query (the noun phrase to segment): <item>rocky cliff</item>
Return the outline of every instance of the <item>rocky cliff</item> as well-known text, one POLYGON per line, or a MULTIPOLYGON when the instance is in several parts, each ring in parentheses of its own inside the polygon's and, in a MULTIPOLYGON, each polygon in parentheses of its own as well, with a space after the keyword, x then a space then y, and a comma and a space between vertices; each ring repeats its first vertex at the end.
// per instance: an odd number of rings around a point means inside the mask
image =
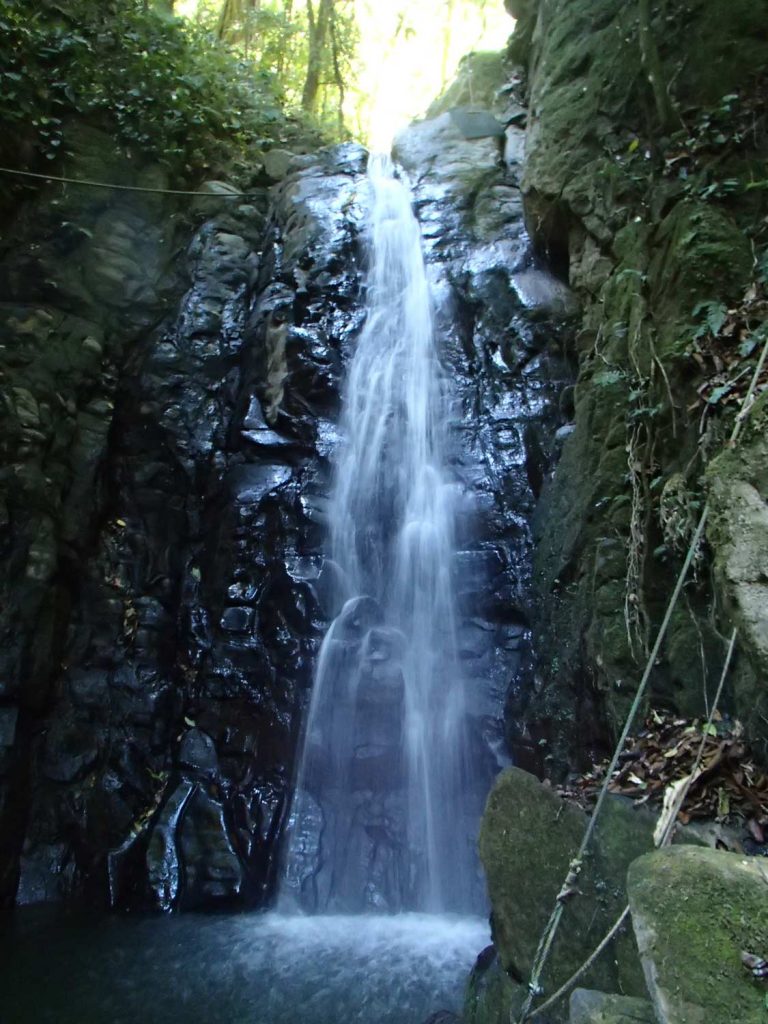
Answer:
MULTIPOLYGON (((364 150, 351 144, 304 157, 270 153, 246 198, 217 182, 196 200, 51 187, 20 205, 0 255, 4 305, 3 674, 0 695, 0 876, 3 901, 63 900, 159 909, 265 905, 274 895, 297 743, 320 638, 329 620, 326 507, 344 367, 361 325, 367 194, 364 150)), ((506 761, 502 709, 511 681, 521 690, 530 671, 531 515, 561 439, 555 433, 569 416, 571 295, 533 256, 525 230, 518 179, 522 128, 511 128, 505 161, 498 123, 465 125, 445 111, 401 136, 396 154, 414 189, 434 290, 443 363, 454 382, 456 412, 451 471, 465 498, 456 571, 461 605, 460 654, 473 690, 473 754, 487 783, 506 761)), ((157 166, 121 161, 103 135, 82 129, 74 137, 70 175, 161 188, 167 183, 157 166)))
MULTIPOLYGON (((533 247, 574 291, 583 305, 575 342, 578 365, 572 423, 554 472, 544 483, 534 515, 534 632, 536 649, 533 682, 512 701, 510 728, 515 744, 542 753, 535 772, 555 781, 590 758, 589 735, 610 742, 621 728, 704 505, 710 510, 706 538, 694 551, 693 568, 651 677, 650 704, 678 715, 700 718, 710 710, 731 629, 738 627, 738 651, 719 710, 741 721, 758 760, 768 757, 766 663, 768 520, 765 437, 768 376, 757 363, 768 339, 768 224, 765 201, 768 126, 764 84, 768 58, 767 3, 626 3, 592 0, 507 0, 518 21, 509 49, 524 89, 527 123, 521 191, 533 247), (728 439, 751 382, 756 384, 736 445, 728 439)), ((649 994, 652 1004, 583 992, 573 993, 570 1021, 722 1021, 730 1014, 753 1021, 764 1011, 762 991, 745 977, 739 950, 766 943, 763 891, 755 885, 744 914, 735 867, 759 876, 759 861, 685 847, 635 857, 651 844, 652 823, 610 797, 542 980, 547 997, 593 952, 628 896, 639 954, 625 932, 591 968, 585 982, 637 998, 649 994), (692 891, 714 914, 688 900, 692 891), (674 953, 661 936, 676 936, 674 953), (714 984, 712 963, 723 965, 714 984)), ((551 788, 514 769, 500 777, 487 804, 480 843, 489 884, 495 949, 480 959, 470 983, 466 1017, 477 1024, 505 1021, 518 1015, 541 934, 584 831, 579 809, 555 798, 551 788)), ((550 1019, 568 1019, 567 1002, 561 999, 550 1019)))
POLYGON ((570 283, 585 305, 577 340, 579 365, 573 427, 554 477, 545 487, 536 514, 536 583, 539 633, 538 685, 522 714, 551 744, 547 771, 555 776, 580 759, 581 737, 572 709, 591 706, 614 736, 625 712, 706 498, 713 508, 706 543, 701 547, 652 679, 652 702, 688 715, 702 714, 712 697, 724 656, 723 634, 740 627, 739 649, 724 708, 742 720, 759 757, 768 755, 765 562, 767 550, 763 399, 749 411, 744 439, 735 453, 725 443, 765 339, 767 268, 765 202, 767 129, 764 85, 768 47, 766 2, 723 5, 707 0, 672 6, 581 0, 512 1, 510 7, 518 19, 511 55, 523 65, 529 111, 522 185, 528 225, 536 246, 570 283))

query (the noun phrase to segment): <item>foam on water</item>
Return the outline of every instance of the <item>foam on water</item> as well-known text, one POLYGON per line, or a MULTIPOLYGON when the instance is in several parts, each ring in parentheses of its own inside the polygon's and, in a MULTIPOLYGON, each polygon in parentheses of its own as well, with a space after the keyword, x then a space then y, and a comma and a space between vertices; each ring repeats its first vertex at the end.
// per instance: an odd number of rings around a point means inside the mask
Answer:
POLYGON ((2 1014, 18 1024, 136 1024, 295 1024, 299 1021, 328 1024, 421 1024, 435 1009, 460 1010, 465 979, 478 952, 489 940, 487 923, 479 919, 437 915, 341 916, 260 915, 82 920, 52 917, 49 911, 23 911, 0 945, 2 956, 2 1014))

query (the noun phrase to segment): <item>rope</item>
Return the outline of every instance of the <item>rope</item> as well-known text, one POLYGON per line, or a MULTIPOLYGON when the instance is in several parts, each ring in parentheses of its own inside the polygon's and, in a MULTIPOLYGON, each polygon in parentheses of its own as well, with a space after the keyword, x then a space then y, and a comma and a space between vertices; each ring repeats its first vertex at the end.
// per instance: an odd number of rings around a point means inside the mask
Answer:
POLYGON ((568 879, 578 878, 586 852, 593 836, 599 815, 607 795, 610 782, 644 696, 651 673, 655 664, 690 567, 704 532, 709 510, 707 502, 704 507, 670 600, 623 729, 604 779, 594 808, 575 858, 571 862, 567 880, 557 897, 556 903, 542 935, 532 969, 528 993, 519 1018, 519 1024, 524 1024, 536 995, 541 993, 540 978, 549 956, 562 916, 565 899, 576 892, 575 885, 568 885, 568 879))
MULTIPOLYGON (((608 792, 610 782, 641 704, 678 600, 705 529, 709 513, 709 500, 704 506, 652 649, 649 656, 635 696, 617 744, 577 853, 570 863, 568 873, 540 939, 531 972, 527 994, 517 1024, 526 1024, 534 998, 542 993, 540 982, 542 972, 548 960, 561 920, 565 903, 571 896, 578 894, 577 884, 584 858, 595 831, 598 818, 608 792)), ((752 378, 738 414, 728 443, 731 448, 735 443, 754 400, 754 393, 768 357, 768 339, 767 337, 752 378)), ((730 662, 731 646, 726 664, 730 662)), ((732 645, 736 642, 734 630, 732 645)))
MULTIPOLYGON (((527 1015, 529 1020, 539 1016, 563 998, 591 967, 620 930, 630 913, 630 907, 628 903, 618 918, 591 954, 570 978, 551 996, 527 1015)), ((738 632, 735 627, 732 632, 721 675, 710 713, 702 733, 702 737, 693 766, 677 798, 678 809, 682 806, 691 787, 698 777, 705 745, 722 693, 735 647, 738 632)), ((656 848, 665 848, 670 842, 678 813, 674 813, 670 817, 656 848)))
POLYGON ((165 189, 126 185, 83 179, 79 179, 19 170, 4 167, 0 167, 0 173, 36 179, 48 182, 53 181, 68 184, 134 192, 171 195, 198 196, 206 196, 210 198, 238 198, 251 197, 257 193, 251 192, 214 192, 187 190, 165 189))
MULTIPOLYGON (((688 776, 677 797, 678 807, 682 807, 691 788, 700 774, 699 769, 702 760, 707 738, 711 733, 711 729, 716 711, 720 701, 732 658, 738 634, 738 630, 735 626, 732 631, 723 667, 714 699, 713 705, 702 733, 702 737, 692 769, 688 776)), ((668 821, 658 844, 660 848, 669 844, 678 814, 673 814, 668 821)))
POLYGON ((542 1004, 533 1010, 528 1016, 528 1021, 539 1016, 562 999, 591 967, 620 930, 630 913, 630 908, 627 904, 619 917, 589 957, 567 981, 551 996, 542 1004))

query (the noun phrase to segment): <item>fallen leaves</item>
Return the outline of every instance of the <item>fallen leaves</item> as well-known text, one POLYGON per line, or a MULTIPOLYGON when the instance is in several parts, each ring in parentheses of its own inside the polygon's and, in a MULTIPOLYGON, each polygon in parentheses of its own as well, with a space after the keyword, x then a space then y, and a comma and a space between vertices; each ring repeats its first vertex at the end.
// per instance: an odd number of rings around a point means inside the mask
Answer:
MULTIPOLYGON (((741 302, 730 309, 718 302, 700 303, 693 315, 704 315, 704 321, 696 333, 691 355, 704 378, 697 390, 698 399, 690 406, 690 411, 701 405, 704 413, 742 402, 751 381, 759 348, 765 343, 768 314, 768 301, 762 288, 754 283, 746 292, 741 302)), ((758 394, 768 387, 768 366, 755 386, 758 394)))
MULTIPOLYGON (((630 739, 609 784, 609 791, 628 797, 642 804, 657 805, 664 803, 664 822, 675 820, 685 824, 693 820, 713 819, 717 822, 744 827, 755 843, 762 845, 768 838, 768 776, 750 759, 740 723, 719 719, 709 731, 705 723, 652 711, 638 735, 630 739), (702 760, 681 806, 679 799, 684 783, 693 771, 702 736, 704 740, 702 760)), ((561 796, 589 809, 596 799, 609 764, 605 761, 557 789, 561 796)))

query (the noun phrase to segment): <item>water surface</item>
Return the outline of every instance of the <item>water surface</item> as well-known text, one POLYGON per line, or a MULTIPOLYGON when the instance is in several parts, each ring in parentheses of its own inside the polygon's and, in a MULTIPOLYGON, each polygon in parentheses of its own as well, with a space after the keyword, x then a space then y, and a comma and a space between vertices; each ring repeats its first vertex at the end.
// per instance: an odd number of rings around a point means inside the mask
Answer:
POLYGON ((176 917, 80 918, 41 908, 18 911, 11 925, 0 933, 0 1024, 255 1024, 421 1024, 436 1009, 460 1010, 466 978, 477 954, 489 941, 487 924, 480 919, 417 914, 390 916, 283 916, 272 914, 229 916, 185 915, 176 917))

